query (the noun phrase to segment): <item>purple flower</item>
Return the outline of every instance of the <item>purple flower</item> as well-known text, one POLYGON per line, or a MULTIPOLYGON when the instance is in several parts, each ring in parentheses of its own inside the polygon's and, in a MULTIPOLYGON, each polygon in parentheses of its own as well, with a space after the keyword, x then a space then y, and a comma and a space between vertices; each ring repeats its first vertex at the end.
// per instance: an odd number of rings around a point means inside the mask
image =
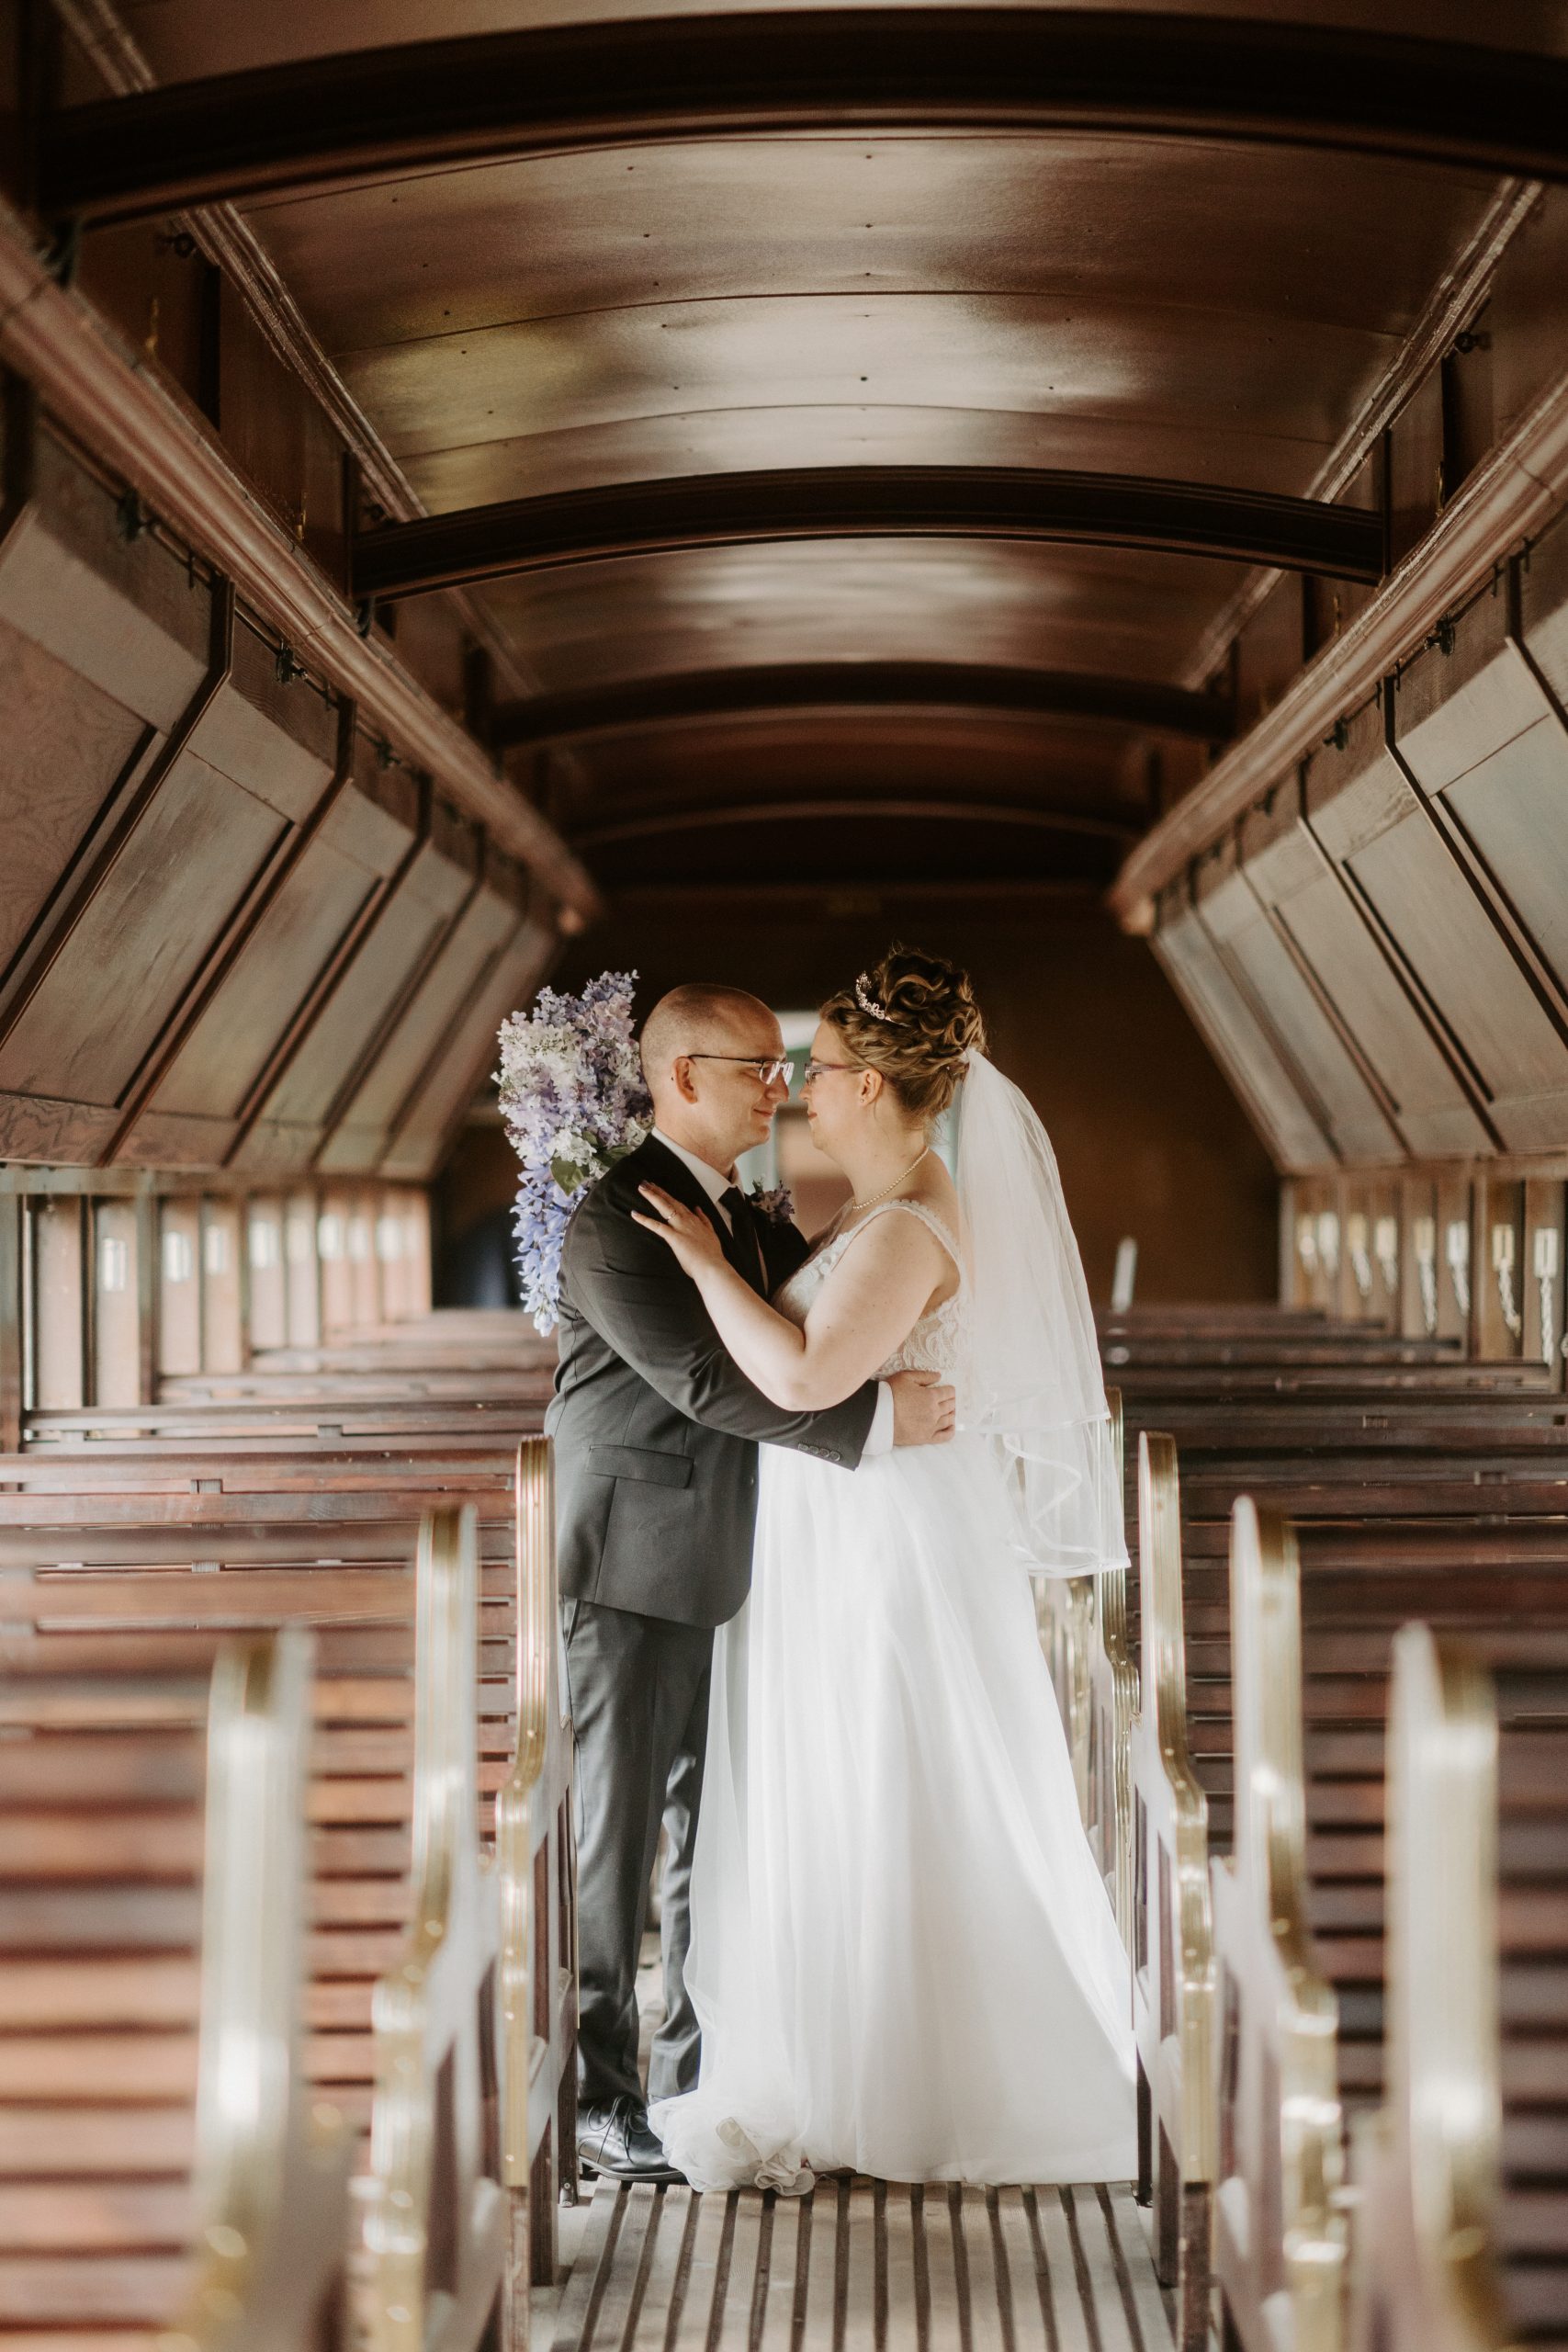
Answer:
POLYGON ((557 1326, 561 1248, 571 1213, 592 1182, 641 1142, 651 1122, 651 1109, 633 1035, 632 1006, 636 973, 603 973, 576 996, 541 989, 531 1012, 509 1015, 500 1030, 499 1099, 503 1123, 523 1168, 513 1215, 525 1304, 542 1335, 557 1326))
POLYGON ((792 1192, 784 1185, 769 1189, 754 1188, 747 1196, 753 1209, 772 1223, 782 1226, 792 1224, 795 1216, 792 1192))

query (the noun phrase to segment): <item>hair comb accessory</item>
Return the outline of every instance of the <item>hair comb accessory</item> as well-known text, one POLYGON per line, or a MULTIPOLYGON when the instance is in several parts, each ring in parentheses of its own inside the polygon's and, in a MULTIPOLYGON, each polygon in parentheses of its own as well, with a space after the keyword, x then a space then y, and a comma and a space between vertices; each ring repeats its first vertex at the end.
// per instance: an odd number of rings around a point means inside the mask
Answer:
POLYGON ((862 1011, 878 1021, 886 1022, 891 1018, 887 1009, 870 994, 868 974, 863 972, 856 978, 854 988, 856 1001, 862 1011))

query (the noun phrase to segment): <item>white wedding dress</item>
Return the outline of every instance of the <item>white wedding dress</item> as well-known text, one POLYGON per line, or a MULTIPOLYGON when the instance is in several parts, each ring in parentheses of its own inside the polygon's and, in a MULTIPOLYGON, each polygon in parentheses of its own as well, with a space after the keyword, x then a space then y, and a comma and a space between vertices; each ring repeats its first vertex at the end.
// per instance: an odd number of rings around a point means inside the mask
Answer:
MULTIPOLYGON (((1129 1966, 1077 1811, 1070 1764, 995 1447, 963 1432, 950 1445, 896 1451, 849 1473, 796 1451, 763 1446, 750 1600, 716 1634, 705 1775, 691 1893, 693 1939, 685 1974, 704 2032, 698 2088, 650 2111, 670 2157, 696 2187, 808 2188, 813 2166, 905 2181, 1043 2183, 1128 2178, 1136 2168, 1129 1966)), ((961 1351, 968 1290, 920 1319, 885 1371, 921 1366, 952 1376, 961 1351)), ((799 1324, 864 1219, 829 1235, 773 1302, 799 1324)), ((899 1200, 870 1214, 919 1216, 957 1259, 954 1243, 929 1208, 899 1200)))

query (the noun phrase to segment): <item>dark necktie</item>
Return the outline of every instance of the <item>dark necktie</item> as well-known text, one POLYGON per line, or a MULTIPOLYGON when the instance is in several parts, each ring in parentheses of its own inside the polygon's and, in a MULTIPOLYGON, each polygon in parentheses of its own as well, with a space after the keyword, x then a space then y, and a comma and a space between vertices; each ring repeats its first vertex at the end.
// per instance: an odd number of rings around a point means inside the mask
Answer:
POLYGON ((754 1286, 766 1293, 765 1270, 750 1209, 740 1188, 733 1183, 720 1195, 718 1205, 728 1214, 743 1272, 754 1286))

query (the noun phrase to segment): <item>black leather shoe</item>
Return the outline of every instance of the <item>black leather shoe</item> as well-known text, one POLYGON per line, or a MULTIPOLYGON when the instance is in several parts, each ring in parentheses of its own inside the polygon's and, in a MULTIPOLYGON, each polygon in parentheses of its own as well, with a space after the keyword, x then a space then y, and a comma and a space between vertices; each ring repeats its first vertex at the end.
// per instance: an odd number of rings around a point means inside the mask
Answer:
POLYGON ((603 2174, 620 2179, 683 2185, 684 2176, 670 2163, 661 2144, 649 2125, 646 2107, 629 2095, 623 2095, 609 2104, 581 2108, 578 2123, 578 2154, 581 2169, 589 2175, 603 2174))

